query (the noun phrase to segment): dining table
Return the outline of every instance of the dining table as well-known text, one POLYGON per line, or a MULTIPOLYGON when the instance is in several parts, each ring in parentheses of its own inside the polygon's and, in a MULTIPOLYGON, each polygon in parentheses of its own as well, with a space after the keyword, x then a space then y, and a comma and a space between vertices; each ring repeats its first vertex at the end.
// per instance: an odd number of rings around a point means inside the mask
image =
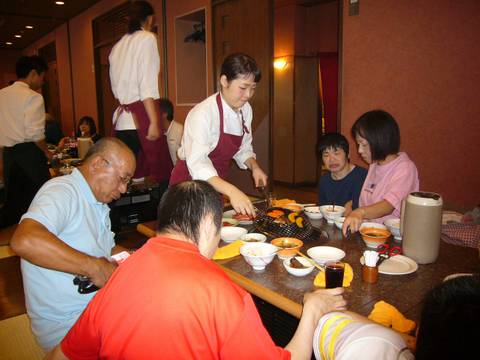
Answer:
MULTIPOLYGON (((408 318, 418 322, 420 318, 423 300, 428 292, 435 286, 443 281, 446 276, 457 273, 470 273, 479 271, 480 263, 478 253, 475 249, 453 245, 440 241, 439 255, 436 261, 430 264, 419 264, 415 271, 405 274, 379 274, 377 283, 372 284, 363 281, 361 276, 362 266, 360 260, 367 247, 357 232, 347 238, 343 237, 342 231, 333 224, 329 224, 323 219, 309 221, 315 230, 312 236, 304 240, 302 251, 305 255, 309 248, 316 246, 332 246, 343 250, 346 254, 342 261, 348 263, 353 270, 354 275, 350 286, 346 287, 344 296, 348 304, 348 309, 367 317, 378 301, 384 301, 392 305, 408 318)), ((216 262, 234 282, 252 294, 295 317, 301 318, 303 298, 305 293, 318 289, 314 284, 314 280, 320 270, 316 269, 311 273, 303 277, 296 277, 288 273, 282 264, 282 260, 277 257, 262 271, 257 271, 247 264, 242 256, 237 256, 216 262)), ((155 236, 156 221, 138 224, 137 231, 149 237, 155 236)), ((246 225, 248 232, 256 232, 255 225, 246 225)), ((390 240, 392 246, 401 246, 401 242, 390 240)), ((226 246, 221 240, 219 246, 226 246)), ((270 236, 267 241, 273 240, 270 236)))

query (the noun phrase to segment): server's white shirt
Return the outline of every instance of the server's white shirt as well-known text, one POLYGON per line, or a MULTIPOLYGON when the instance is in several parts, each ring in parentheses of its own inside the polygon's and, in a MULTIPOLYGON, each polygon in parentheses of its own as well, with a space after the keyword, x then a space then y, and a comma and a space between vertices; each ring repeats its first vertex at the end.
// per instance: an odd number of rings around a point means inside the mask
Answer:
POLYGON ((31 142, 36 142, 45 138, 45 114, 44 101, 42 95, 31 89, 28 84, 22 81, 17 81, 11 85, 0 90, 0 146, 6 146, 10 147, 20 143, 31 142))
MULTIPOLYGON (((158 78, 160 63, 156 36, 151 32, 142 30, 138 30, 132 34, 126 34, 115 44, 109 56, 110 70, 110 79, 113 93, 116 99, 122 104, 129 104, 140 100, 142 101, 148 98, 159 99, 158 78)), ((115 126, 115 130, 127 130, 136 129, 135 124, 131 113, 124 111, 117 117, 118 107, 113 116, 113 121, 117 120, 115 126)))
POLYGON ((179 123, 174 120, 172 120, 165 134, 167 138, 167 142, 171 158, 174 165, 176 164, 177 158, 177 152, 181 144, 182 137, 183 133, 183 125, 179 123))
MULTIPOLYGON (((220 116, 217 105, 216 99, 217 93, 216 93, 195 106, 188 114, 184 126, 184 132, 180 148, 178 151, 179 158, 186 161, 188 169, 193 180, 206 180, 218 174, 211 161, 208 156, 216 147, 218 143, 220 135, 220 116)), ((240 136, 243 132, 242 121, 242 114, 248 131, 244 135, 240 148, 233 158, 241 169, 246 169, 245 161, 252 157, 256 157, 253 151, 252 144, 252 132, 251 125, 253 116, 251 107, 248 102, 237 112, 232 109, 224 100, 222 96, 222 102, 224 118, 224 132, 228 134, 240 136)))

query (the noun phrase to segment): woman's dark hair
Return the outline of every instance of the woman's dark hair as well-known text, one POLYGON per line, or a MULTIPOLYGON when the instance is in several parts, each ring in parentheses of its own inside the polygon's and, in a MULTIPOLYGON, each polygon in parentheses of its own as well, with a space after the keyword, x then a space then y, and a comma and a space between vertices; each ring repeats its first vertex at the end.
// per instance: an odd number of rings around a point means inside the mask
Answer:
POLYGON ((331 148, 335 150, 341 148, 344 152, 348 158, 349 152, 349 145, 348 141, 342 134, 338 133, 327 133, 322 136, 319 140, 317 148, 318 154, 321 156, 325 150, 327 150, 331 148))
POLYGON ((79 120, 77 128, 77 132, 76 136, 79 137, 81 136, 80 125, 82 125, 84 123, 88 124, 90 129, 90 135, 92 136, 96 134, 97 132, 96 126, 93 118, 89 116, 84 116, 79 120))
POLYGON ((479 274, 456 277, 446 281, 435 288, 428 294, 425 300, 420 320, 415 357, 416 360, 433 359, 467 359, 472 358, 472 354, 478 353, 478 339, 480 319, 480 278, 479 274))
POLYGON ((352 136, 355 140, 357 134, 368 141, 371 151, 372 161, 384 160, 389 155, 398 153, 400 146, 400 131, 397 123, 391 114, 382 110, 373 110, 366 113, 359 117, 353 125, 351 131, 352 136))
POLYGON ((172 121, 174 117, 174 110, 172 102, 168 99, 164 98, 160 98, 162 99, 159 99, 159 105, 160 109, 162 112, 167 114, 167 120, 172 121))
POLYGON ((159 233, 164 232, 172 232, 181 233, 198 244, 200 225, 203 219, 207 216, 211 216, 218 232, 221 228, 222 210, 223 206, 221 196, 208 182, 197 180, 181 183, 168 189, 161 201, 158 208, 158 221, 157 230, 159 233))
POLYGON ((22 79, 27 77, 29 73, 34 69, 39 75, 47 70, 48 70, 48 66, 45 60, 39 56, 33 55, 35 56, 23 56, 19 58, 16 64, 16 73, 17 77, 22 79))
POLYGON ((130 4, 128 15, 128 33, 131 34, 141 29, 142 24, 144 23, 147 17, 154 14, 154 10, 152 6, 149 2, 145 1, 135 1, 130 4))
POLYGON ((225 75, 228 81, 229 82, 236 79, 239 77, 254 75, 254 82, 257 83, 261 80, 261 72, 253 58, 245 54, 241 53, 235 53, 227 56, 223 62, 221 67, 221 71, 220 75, 225 75))

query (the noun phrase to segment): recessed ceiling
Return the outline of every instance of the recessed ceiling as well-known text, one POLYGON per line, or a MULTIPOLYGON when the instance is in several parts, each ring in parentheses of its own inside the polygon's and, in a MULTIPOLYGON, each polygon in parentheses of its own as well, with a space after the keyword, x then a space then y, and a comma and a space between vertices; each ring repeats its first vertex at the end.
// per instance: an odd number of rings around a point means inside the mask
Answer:
POLYGON ((101 0, 63 0, 64 5, 56 5, 54 0, 0 0, 0 49, 10 49, 21 50, 33 43, 56 28, 101 0), (26 28, 26 26, 33 26, 33 29, 26 28), (14 36, 20 34, 20 38, 14 36), (11 45, 6 44, 11 41, 11 45))

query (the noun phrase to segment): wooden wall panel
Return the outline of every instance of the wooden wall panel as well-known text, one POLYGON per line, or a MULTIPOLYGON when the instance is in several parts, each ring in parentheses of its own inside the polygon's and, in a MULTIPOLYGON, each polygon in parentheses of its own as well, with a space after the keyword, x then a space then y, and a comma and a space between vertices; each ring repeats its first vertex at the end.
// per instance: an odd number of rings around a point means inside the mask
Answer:
MULTIPOLYGON (((272 87, 271 78, 273 54, 273 33, 272 29, 273 5, 272 0, 227 0, 227 1, 213 1, 213 42, 214 80, 216 84, 216 90, 218 90, 218 80, 220 67, 225 56, 233 52, 244 52, 255 58, 262 72, 262 79, 258 85, 255 95, 251 101, 254 116, 253 125, 254 149, 257 155, 257 160, 266 173, 271 177, 270 155, 270 147, 272 87)), ((248 193, 255 194, 250 172, 240 171, 235 164, 231 166, 230 181, 244 191, 248 193)))

